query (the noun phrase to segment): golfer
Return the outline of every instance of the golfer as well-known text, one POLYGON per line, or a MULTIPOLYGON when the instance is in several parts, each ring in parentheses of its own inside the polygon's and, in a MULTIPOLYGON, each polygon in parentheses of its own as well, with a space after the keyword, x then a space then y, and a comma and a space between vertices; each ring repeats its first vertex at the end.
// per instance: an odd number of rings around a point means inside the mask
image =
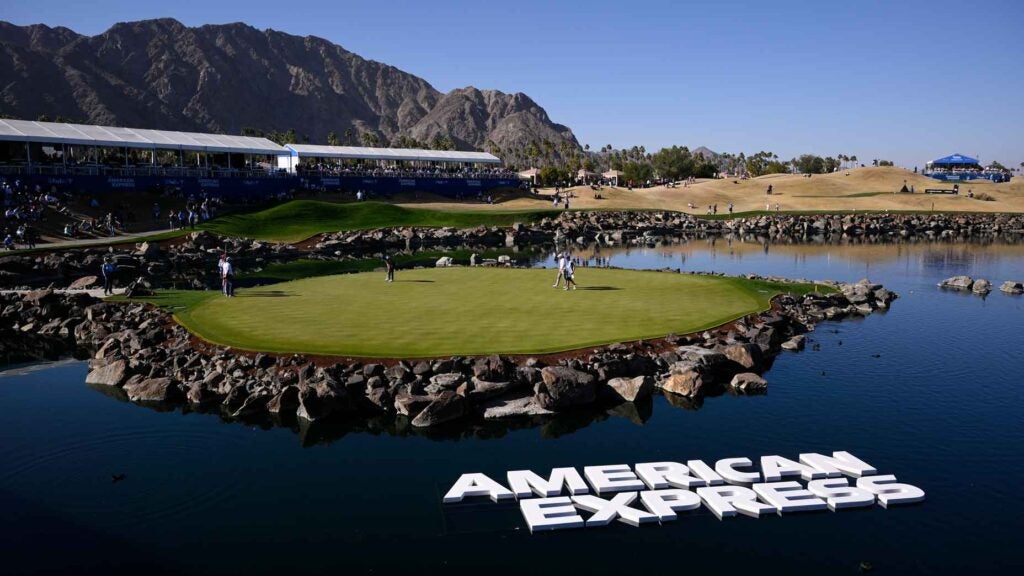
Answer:
POLYGON ((566 291, 570 290, 570 283, 572 286, 572 290, 576 290, 577 288, 574 278, 575 267, 572 259, 570 258, 566 260, 564 271, 563 273, 566 283, 564 288, 566 291))
POLYGON ((394 280, 395 263, 390 255, 385 255, 384 260, 385 265, 386 269, 386 282, 393 282, 394 280))
POLYGON ((226 297, 233 297, 233 266, 230 257, 225 257, 221 267, 222 289, 226 297))
POLYGON ((566 253, 556 253, 558 264, 558 272, 555 284, 553 284, 553 288, 559 288, 562 280, 565 276, 566 262, 566 253))

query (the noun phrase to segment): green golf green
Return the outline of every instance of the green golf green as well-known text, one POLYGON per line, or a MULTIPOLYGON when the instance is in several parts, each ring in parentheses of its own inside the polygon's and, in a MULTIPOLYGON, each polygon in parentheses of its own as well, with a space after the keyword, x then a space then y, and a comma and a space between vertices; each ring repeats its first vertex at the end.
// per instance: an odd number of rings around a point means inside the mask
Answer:
POLYGON ((307 278, 261 288, 237 289, 235 298, 225 298, 215 292, 171 294, 154 302, 172 306, 179 321, 198 336, 213 343, 251 350, 345 356, 406 358, 462 355, 547 353, 703 330, 767 308, 773 296, 782 292, 808 292, 814 286, 754 281, 740 278, 625 270, 582 268, 577 270, 578 291, 553 290, 556 271, 543 269, 448 268, 399 270, 394 283, 385 283, 383 273, 365 273, 307 278))

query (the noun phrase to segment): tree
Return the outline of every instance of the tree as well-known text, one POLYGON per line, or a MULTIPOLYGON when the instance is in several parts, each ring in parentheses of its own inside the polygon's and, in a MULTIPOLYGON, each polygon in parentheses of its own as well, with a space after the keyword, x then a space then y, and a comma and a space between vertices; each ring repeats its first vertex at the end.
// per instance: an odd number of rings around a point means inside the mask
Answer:
POLYGON ((800 173, 807 174, 822 174, 825 170, 825 161, 819 156, 808 154, 804 154, 794 161, 795 167, 800 173))
POLYGON ((655 153, 652 157, 652 163, 654 168, 660 177, 672 180, 677 180, 689 177, 693 174, 695 163, 694 159, 691 155, 687 147, 672 146, 671 148, 664 148, 655 153))
POLYGON ((625 163, 622 168, 623 176, 626 181, 631 181, 637 184, 643 183, 653 178, 653 168, 649 164, 633 161, 625 163))
POLYGON ((327 134, 327 141, 328 145, 333 146, 340 146, 341 142, 337 134, 333 130, 327 134))
POLYGON ((538 176, 543 186, 552 186, 560 184, 568 180, 569 174, 564 170, 558 167, 551 165, 546 165, 540 169, 538 176))
POLYGON ((856 155, 854 155, 850 157, 850 160, 854 165, 855 168, 858 161, 858 159, 856 155))
POLYGON ((841 168, 842 161, 842 155, 838 158, 828 157, 824 159, 824 169, 825 173, 831 173, 836 171, 841 168))
POLYGON ((877 167, 879 164, 879 160, 877 159, 873 159, 872 162, 872 166, 877 167))
POLYGON ((355 132, 351 126, 345 129, 345 140, 349 145, 353 145, 355 142, 354 136, 355 132))

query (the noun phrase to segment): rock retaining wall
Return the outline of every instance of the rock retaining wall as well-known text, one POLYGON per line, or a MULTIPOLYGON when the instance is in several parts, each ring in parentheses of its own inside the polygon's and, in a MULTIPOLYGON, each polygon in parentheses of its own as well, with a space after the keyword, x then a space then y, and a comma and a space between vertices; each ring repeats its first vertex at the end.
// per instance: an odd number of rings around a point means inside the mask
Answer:
POLYGON ((664 394, 672 404, 694 407, 706 396, 730 392, 741 394, 764 393, 768 385, 762 375, 781 351, 803 349, 804 336, 821 320, 867 315, 889 306, 897 294, 865 280, 855 284, 835 284, 836 293, 776 297, 772 309, 697 335, 675 336, 644 342, 615 344, 595 349, 538 358, 496 356, 384 361, 312 359, 297 355, 276 356, 201 345, 168 314, 142 303, 107 303, 82 294, 60 294, 49 290, 0 295, 0 361, 8 364, 73 355, 90 358, 87 384, 132 401, 166 406, 183 405, 216 410, 229 419, 275 418, 285 422, 352 421, 390 419, 418 429, 515 417, 541 418, 586 407, 606 407, 641 402, 655 392, 664 394))

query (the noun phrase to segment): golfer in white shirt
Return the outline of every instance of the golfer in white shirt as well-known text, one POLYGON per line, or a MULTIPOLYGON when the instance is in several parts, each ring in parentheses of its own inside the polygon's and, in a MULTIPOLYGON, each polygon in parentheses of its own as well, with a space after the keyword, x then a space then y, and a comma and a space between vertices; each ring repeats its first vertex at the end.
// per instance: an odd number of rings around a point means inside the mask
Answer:
POLYGON ((559 289, 561 280, 565 277, 565 272, 567 261, 566 255, 562 253, 557 254, 558 264, 558 274, 556 278, 556 283, 552 286, 559 289))

